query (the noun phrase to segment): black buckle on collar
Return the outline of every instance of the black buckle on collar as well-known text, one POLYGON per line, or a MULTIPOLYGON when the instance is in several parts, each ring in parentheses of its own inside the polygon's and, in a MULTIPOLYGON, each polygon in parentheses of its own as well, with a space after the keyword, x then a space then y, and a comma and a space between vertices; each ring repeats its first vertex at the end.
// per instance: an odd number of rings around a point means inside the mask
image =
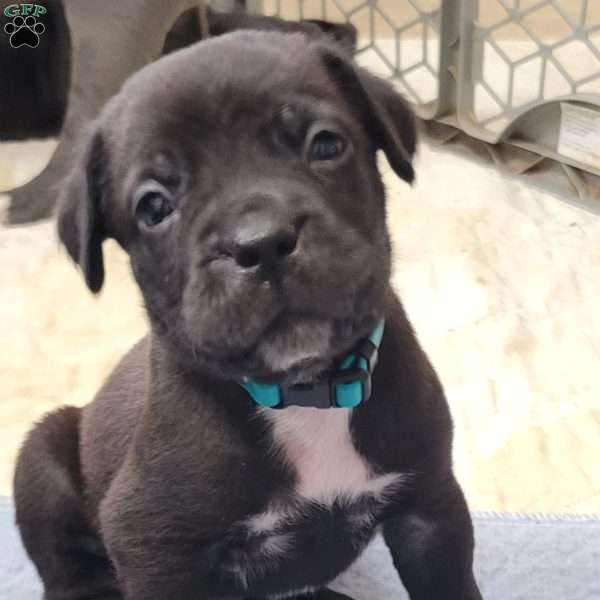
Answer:
POLYGON ((336 384, 354 384, 360 381, 362 392, 362 398, 361 403, 370 397, 372 389, 371 372, 360 368, 352 368, 343 370, 337 370, 330 375, 327 381, 313 384, 296 384, 288 386, 280 386, 281 394, 281 402, 274 408, 283 408, 291 406, 308 407, 323 409, 339 407, 337 401, 336 384))
POLYGON ((277 408, 284 408, 290 406, 321 408, 328 408, 332 407, 331 388, 329 381, 312 384, 297 384, 284 387, 281 385, 281 401, 277 408))

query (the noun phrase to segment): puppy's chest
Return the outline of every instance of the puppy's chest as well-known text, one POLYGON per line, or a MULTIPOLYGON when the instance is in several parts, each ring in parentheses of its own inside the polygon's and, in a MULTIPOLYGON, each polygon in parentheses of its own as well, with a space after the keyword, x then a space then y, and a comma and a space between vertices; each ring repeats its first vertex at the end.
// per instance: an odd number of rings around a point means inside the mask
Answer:
POLYGON ((292 490, 280 495, 276 492, 269 496, 266 509, 239 522, 232 529, 227 551, 222 556, 221 566, 247 588, 257 579, 293 564, 304 572, 318 571, 328 567, 333 578, 344 565, 344 561, 353 560, 371 538, 378 523, 380 514, 390 497, 402 484, 403 476, 395 472, 376 476, 371 466, 357 451, 352 441, 350 430, 350 412, 346 410, 326 410, 299 408, 288 408, 281 411, 271 411, 264 413, 272 426, 272 452, 287 464, 295 476, 295 484, 292 490))
POLYGON ((353 442, 350 427, 351 411, 343 409, 322 410, 306 408, 291 407, 280 411, 269 410, 264 413, 272 427, 272 452, 286 463, 296 476, 294 491, 296 496, 300 499, 312 501, 327 506, 340 501, 350 504, 356 499, 366 495, 380 497, 391 485, 399 483, 400 477, 398 473, 376 475, 367 460, 359 454, 353 442))

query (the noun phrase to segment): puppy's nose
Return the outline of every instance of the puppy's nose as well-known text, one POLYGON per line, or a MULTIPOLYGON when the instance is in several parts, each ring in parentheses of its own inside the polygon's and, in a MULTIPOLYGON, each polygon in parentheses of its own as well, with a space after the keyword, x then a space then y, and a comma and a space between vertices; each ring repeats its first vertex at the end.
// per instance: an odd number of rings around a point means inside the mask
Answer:
POLYGON ((238 266, 244 269, 251 269, 257 267, 266 270, 271 270, 282 267, 291 254, 295 251, 298 240, 298 228, 290 223, 285 223, 281 218, 261 212, 245 216, 242 221, 238 223, 230 239, 229 252, 238 266))

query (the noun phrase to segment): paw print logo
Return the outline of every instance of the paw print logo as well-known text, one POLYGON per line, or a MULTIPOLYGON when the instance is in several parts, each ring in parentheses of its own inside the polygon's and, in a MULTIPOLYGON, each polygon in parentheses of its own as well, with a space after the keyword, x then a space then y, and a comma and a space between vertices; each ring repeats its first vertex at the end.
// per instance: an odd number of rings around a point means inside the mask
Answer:
POLYGON ((32 15, 25 17, 19 16, 15 16, 12 20, 4 26, 4 31, 10 36, 9 43, 14 48, 18 48, 22 46, 27 46, 31 48, 36 48, 39 44, 39 36, 45 32, 45 25, 39 21, 32 15))

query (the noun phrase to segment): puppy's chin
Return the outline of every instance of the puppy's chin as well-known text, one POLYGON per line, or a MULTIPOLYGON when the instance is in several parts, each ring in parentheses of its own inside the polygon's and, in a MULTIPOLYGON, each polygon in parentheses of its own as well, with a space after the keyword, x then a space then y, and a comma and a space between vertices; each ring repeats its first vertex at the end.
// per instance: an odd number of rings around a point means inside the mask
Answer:
MULTIPOLYGON (((219 356, 212 364, 214 372, 227 379, 238 380, 244 377, 250 377, 261 380, 290 384, 316 382, 333 369, 360 339, 368 335, 377 322, 379 312, 373 312, 360 318, 337 320, 314 316, 283 313, 268 326, 258 340, 249 348, 227 356, 219 356)), ((201 350, 195 356, 203 356, 201 350)))
POLYGON ((274 376, 281 376, 293 383, 313 380, 318 374, 328 368, 335 352, 333 325, 330 321, 313 317, 305 317, 298 319, 284 317, 276 321, 261 339, 256 347, 255 354, 258 360, 264 367, 266 372, 274 376))
POLYGON ((238 381, 245 377, 288 384, 317 382, 337 364, 346 353, 350 351, 359 339, 368 335, 378 320, 379 310, 357 318, 339 320, 320 316, 284 312, 267 325, 258 339, 249 340, 248 345, 237 348, 229 348, 227 352, 217 352, 202 343, 202 339, 195 339, 184 333, 185 329, 175 328, 158 335, 171 351, 176 361, 187 370, 203 372, 225 380, 238 381))

